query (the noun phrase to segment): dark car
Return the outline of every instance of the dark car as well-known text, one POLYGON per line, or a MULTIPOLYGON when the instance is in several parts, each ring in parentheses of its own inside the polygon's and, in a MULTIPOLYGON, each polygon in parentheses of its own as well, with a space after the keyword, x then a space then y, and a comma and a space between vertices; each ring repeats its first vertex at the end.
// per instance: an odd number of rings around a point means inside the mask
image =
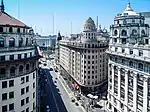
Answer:
POLYGON ((75 105, 78 106, 79 106, 78 102, 76 102, 75 105))
POLYGON ((52 67, 51 69, 50 67, 50 71, 53 71, 52 67))
POLYGON ((47 66, 46 62, 45 64, 44 62, 44 66, 47 66))

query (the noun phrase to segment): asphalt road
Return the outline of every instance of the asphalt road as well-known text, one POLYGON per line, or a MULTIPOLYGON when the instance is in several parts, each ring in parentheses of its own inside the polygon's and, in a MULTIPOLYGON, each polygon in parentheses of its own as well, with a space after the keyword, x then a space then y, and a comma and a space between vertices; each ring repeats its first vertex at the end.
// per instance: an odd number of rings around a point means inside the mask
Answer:
POLYGON ((75 103, 71 102, 71 100, 68 94, 64 88, 62 84, 59 80, 60 79, 56 79, 58 75, 53 71, 48 71, 50 70, 49 67, 45 67, 47 66, 43 67, 42 67, 44 71, 44 73, 47 78, 47 84, 46 82, 44 90, 46 93, 46 105, 49 105, 51 111, 49 112, 85 112, 81 106, 76 106, 75 103), (56 84, 55 82, 56 80, 56 84))
POLYGON ((50 69, 44 68, 44 74, 46 75, 47 79, 44 90, 46 93, 46 106, 48 105, 50 108, 50 112, 67 112, 67 110, 60 95, 60 92, 57 87, 54 83, 52 79, 52 75, 51 77, 49 70, 50 69))

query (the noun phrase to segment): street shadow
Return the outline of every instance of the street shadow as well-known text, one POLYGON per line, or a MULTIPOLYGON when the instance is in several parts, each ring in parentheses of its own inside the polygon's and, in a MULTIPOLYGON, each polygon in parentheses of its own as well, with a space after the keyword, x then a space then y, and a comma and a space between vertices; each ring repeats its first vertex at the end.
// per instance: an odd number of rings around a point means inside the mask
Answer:
MULTIPOLYGON (((56 85, 56 83, 57 83, 59 82, 54 83, 56 82, 53 82, 52 75, 51 77, 49 70, 51 69, 44 68, 44 71, 46 71, 45 75, 46 73, 47 77, 48 79, 49 77, 49 79, 51 83, 50 82, 51 86, 51 87, 53 91, 56 101, 60 111, 63 112, 67 112, 66 106, 65 105, 61 97, 61 94, 59 89, 56 85)), ((55 80, 57 81, 56 78, 55 80)), ((54 102, 53 101, 53 103, 54 103, 54 102)))

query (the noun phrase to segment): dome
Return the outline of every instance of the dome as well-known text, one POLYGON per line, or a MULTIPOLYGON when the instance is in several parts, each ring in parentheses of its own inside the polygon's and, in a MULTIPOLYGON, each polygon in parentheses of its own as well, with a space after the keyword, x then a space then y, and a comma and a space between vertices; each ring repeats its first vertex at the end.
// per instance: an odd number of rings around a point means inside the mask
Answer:
POLYGON ((95 31, 96 29, 95 24, 91 17, 89 17, 86 21, 84 27, 84 31, 95 31))
POLYGON ((131 7, 130 3, 128 3, 125 10, 122 14, 122 16, 127 15, 138 15, 131 7))

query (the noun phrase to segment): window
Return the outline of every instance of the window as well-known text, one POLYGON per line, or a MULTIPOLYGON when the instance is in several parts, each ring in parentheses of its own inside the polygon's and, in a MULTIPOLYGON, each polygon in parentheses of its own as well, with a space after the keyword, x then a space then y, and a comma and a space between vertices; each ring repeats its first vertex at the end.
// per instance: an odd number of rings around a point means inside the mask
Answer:
POLYGON ((26 82, 29 82, 29 76, 26 76, 26 82))
POLYGON ((125 20, 124 19, 123 24, 126 24, 128 22, 125 20))
POLYGON ((0 56, 1 60, 1 61, 5 61, 5 56, 0 56))
POLYGON ((3 32, 3 27, 0 27, 0 32, 3 32))
POLYGON ((26 108, 26 112, 29 112, 29 108, 30 107, 26 108))
POLYGON ((22 107, 25 103, 23 98, 21 101, 21 105, 22 107))
POLYGON ((140 70, 143 70, 143 65, 144 64, 140 63, 139 62, 138 67, 140 70))
POLYGON ((19 73, 23 73, 23 66, 21 64, 19 67, 19 73))
POLYGON ((22 85, 25 81, 24 77, 22 77, 21 79, 21 83, 22 85))
POLYGON ((33 103, 33 111, 35 108, 35 103, 33 103))
POLYGON ((33 94, 33 98, 35 98, 35 91, 33 94))
POLYGON ((3 105, 5 106, 2 106, 2 112, 7 112, 7 105, 3 105))
POLYGON ((10 27, 9 30, 10 33, 14 32, 13 31, 12 27, 10 27))
POLYGON ((133 50, 131 48, 130 50, 130 54, 133 54, 133 50))
POLYGON ((14 98, 14 92, 12 91, 13 92, 9 92, 9 99, 14 98))
POLYGON ((26 93, 29 92, 29 86, 27 86, 26 89, 26 93))
POLYGON ((30 57, 32 57, 32 52, 30 52, 30 57))
POLYGON ((5 68, 2 68, 1 67, 0 72, 1 77, 5 77, 5 73, 6 75, 5 71, 6 73, 5 68))
POLYGON ((90 76, 88 76, 88 79, 90 79, 90 76))
POLYGON ((15 110, 14 109, 14 103, 10 104, 9 105, 9 111, 15 110))
POLYGON ((9 41, 9 47, 15 47, 15 39, 14 38, 10 38, 9 41))
POLYGON ((143 56, 143 51, 141 50, 139 50, 139 56, 143 56))
POLYGON ((25 94, 25 88, 22 88, 21 91, 21 95, 25 94))
POLYGON ((0 47, 4 47, 4 40, 1 36, 0 39, 0 47))
POLYGON ((88 59, 90 59, 90 56, 88 56, 88 59))
POLYGON ((20 28, 17 28, 17 33, 20 33, 20 28))
POLYGON ((114 38, 114 42, 116 43, 117 42, 117 38, 114 38))
POLYGON ((23 43, 23 38, 19 38, 19 47, 21 47, 23 43))
POLYGON ((35 81, 33 84, 33 88, 35 88, 35 81))
POLYGON ((10 55, 10 60, 14 60, 14 55, 10 55))
POLYGON ((137 30, 133 29, 132 31, 132 35, 135 36, 137 35, 137 30))
POLYGON ((26 47, 28 44, 28 38, 26 38, 26 47))
POLYGON ((133 65, 133 62, 131 61, 130 60, 129 64, 132 68, 133 65))
POLYGON ((121 35, 123 36, 127 36, 127 31, 126 30, 122 30, 121 35))
POLYGON ((3 93, 2 96, 2 100, 7 100, 7 93, 3 93))
POLYGON ((27 97, 26 100, 26 104, 29 103, 29 97, 27 97))
POLYGON ((147 39, 145 39, 145 44, 149 44, 149 40, 147 39))
POLYGON ((9 83, 9 87, 13 87, 14 85, 14 80, 10 80, 9 83))
POLYGON ((141 32, 141 36, 145 36, 145 31, 143 29, 141 32))
POLYGON ((2 84, 2 88, 7 88, 7 81, 3 81, 2 84))
POLYGON ((33 73, 33 79, 35 79, 35 73, 33 73))
POLYGON ((115 30, 114 33, 115 37, 118 33, 117 30, 115 30))
POLYGON ((10 69, 10 76, 15 76, 15 74, 16 68, 12 66, 10 69))
POLYGON ((122 53, 126 52, 125 51, 124 47, 122 50, 122 53))
POLYGON ((24 56, 25 60, 27 57, 27 53, 25 53, 24 56))
POLYGON ((124 38, 122 38, 122 44, 126 44, 126 39, 124 38))

